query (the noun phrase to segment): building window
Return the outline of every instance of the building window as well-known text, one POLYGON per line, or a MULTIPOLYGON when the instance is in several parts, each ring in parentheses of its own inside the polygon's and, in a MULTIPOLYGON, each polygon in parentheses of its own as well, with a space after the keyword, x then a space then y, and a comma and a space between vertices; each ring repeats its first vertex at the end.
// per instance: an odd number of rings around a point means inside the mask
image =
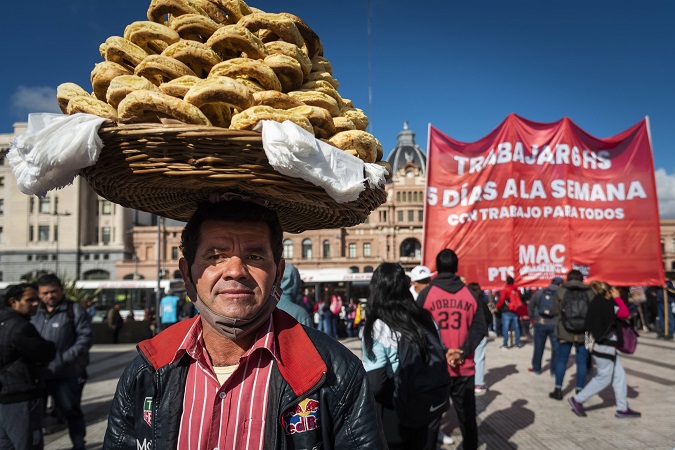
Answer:
POLYGON ((424 212, 423 210, 419 210, 418 213, 418 220, 419 222, 423 222, 424 216, 424 212))
POLYGON ((312 257, 312 240, 307 238, 302 241, 302 259, 311 259, 312 257))
POLYGON ((414 222, 414 210, 409 210, 408 213, 408 222, 414 222))
POLYGON ((324 240, 322 244, 323 248, 323 258, 330 258, 330 244, 329 240, 324 240))
POLYGON ((4 187, 4 181, 5 177, 0 177, 0 187, 4 187))
POLYGON ((36 255, 36 261, 48 261, 48 255, 47 255, 39 254, 41 255, 36 255))
POLYGON ((407 194, 408 202, 412 202, 412 194, 411 192, 407 192, 407 194))
POLYGON ((674 252, 675 250, 675 239, 672 239, 672 248, 674 252))
POLYGON ((103 258, 101 259, 105 260, 109 260, 109 256, 111 256, 107 253, 105 253, 104 255, 103 253, 103 258))
POLYGON ((288 239, 287 239, 283 241, 283 258, 286 259, 292 259, 293 257, 293 245, 292 240, 288 239))
POLYGON ((35 205, 35 197, 32 197, 32 195, 29 199, 29 213, 32 214, 34 213, 35 205))
POLYGON ((355 258, 357 257, 356 253, 357 251, 357 247, 356 243, 350 243, 348 246, 348 257, 351 258, 355 258))
POLYGON ((48 241, 49 239, 49 226, 45 225, 42 225, 38 226, 38 240, 41 241, 48 241))
POLYGON ((51 213, 50 206, 50 199, 48 198, 40 198, 39 203, 39 213, 42 213, 47 214, 51 213))
POLYGON ((54 225, 53 230, 53 239, 54 241, 58 241, 59 237, 58 231, 58 226, 56 225, 54 225))
POLYGON ((373 271, 373 267, 371 266, 365 266, 364 269, 364 273, 372 273, 373 271))
POLYGON ((112 204, 111 202, 107 200, 103 200, 102 203, 102 214, 105 215, 110 215, 112 212, 112 204))
POLYGON ((29 225, 29 242, 33 242, 35 237, 34 234, 34 227, 31 225, 29 225))
POLYGON ((371 243, 369 242, 367 242, 363 244, 363 256, 366 257, 371 257, 371 243))
POLYGON ((401 201, 401 194, 402 193, 398 192, 396 194, 396 201, 399 202, 401 201))
POLYGON ((3 228, 4 227, 0 227, 0 242, 2 242, 4 237, 3 228))
POLYGON ((4 199, 0 199, 0 215, 4 214, 4 199))
POLYGON ((382 211, 382 222, 386 222, 387 220, 387 211, 382 211))
POLYGON ((176 260, 179 259, 178 247, 177 246, 173 246, 171 249, 171 258, 172 260, 176 260))
POLYGON ((107 245, 110 243, 111 239, 111 227, 102 227, 101 230, 101 240, 103 244, 103 245, 107 245))
POLYGON ((397 210, 397 218, 399 223, 402 223, 403 221, 403 211, 399 210, 398 212, 397 210))
POLYGON ((422 257, 421 256, 421 244, 416 239, 412 238, 408 238, 401 243, 400 249, 400 257, 418 258, 422 257))
POLYGON ((32 261, 33 259, 33 255, 27 255, 27 261, 32 261))
POLYGON ((100 255, 98 254, 93 254, 93 258, 94 260, 98 260, 100 259, 100 255))
POLYGON ((665 251, 665 245, 664 240, 662 237, 660 241, 661 245, 661 250, 663 254, 665 251))
POLYGON ((359 267, 357 266, 351 266, 349 269, 351 273, 359 273, 359 267))
POLYGON ((416 190, 413 194, 413 196, 414 202, 418 202, 418 193, 416 190))

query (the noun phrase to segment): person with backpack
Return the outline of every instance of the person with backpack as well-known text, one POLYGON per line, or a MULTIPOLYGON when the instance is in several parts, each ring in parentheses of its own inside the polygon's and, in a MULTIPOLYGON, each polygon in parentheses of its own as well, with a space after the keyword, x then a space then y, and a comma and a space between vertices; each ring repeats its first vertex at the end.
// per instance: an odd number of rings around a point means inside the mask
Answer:
POLYGON ((585 418, 586 414, 583 404, 590 398, 599 393, 611 384, 613 389, 616 407, 615 418, 641 418, 641 413, 630 409, 626 400, 627 390, 626 375, 617 351, 617 347, 620 338, 617 332, 617 321, 627 319, 630 315, 629 309, 620 297, 619 290, 615 287, 610 287, 607 283, 598 281, 591 281, 590 286, 595 295, 589 306, 585 322, 585 326, 593 341, 591 353, 596 369, 596 374, 586 385, 582 390, 568 400, 573 412, 578 416, 585 418))
POLYGON ((549 340, 551 348, 550 369, 551 376, 554 376, 557 357, 558 342, 555 333, 555 326, 557 322, 557 318, 553 315, 553 305, 559 286, 563 283, 563 279, 556 276, 546 288, 538 291, 534 294, 529 302, 528 307, 529 315, 534 325, 534 347, 532 359, 532 364, 528 371, 539 375, 542 371, 542 360, 547 338, 549 340))
POLYGON ((487 333, 487 326, 483 310, 480 305, 480 301, 462 281, 457 274, 458 266, 458 258, 454 250, 444 249, 437 254, 435 263, 438 274, 420 293, 416 302, 431 313, 440 331, 444 346, 448 349, 446 355, 450 376, 452 381, 450 395, 458 420, 463 440, 463 449, 468 450, 476 449, 478 445, 478 430, 476 420, 475 387, 475 369, 474 352, 487 333))
POLYGON ((431 314, 416 304, 408 287, 408 280, 403 268, 397 263, 382 263, 374 270, 370 283, 370 294, 366 305, 367 317, 362 340, 363 362, 376 403, 378 415, 381 421, 389 449, 436 449, 436 437, 442 415, 449 407, 450 380, 443 344, 431 314))
POLYGON ((509 334, 511 328, 515 335, 515 348, 521 348, 520 335, 520 328, 518 320, 517 312, 522 303, 518 289, 515 287, 513 277, 507 275, 505 287, 501 291, 496 307, 501 313, 501 318, 503 338, 503 343, 500 349, 506 349, 510 348, 509 341, 509 334))
POLYGON ((576 391, 579 392, 585 385, 588 367, 588 352, 585 346, 585 322, 588 306, 595 295, 589 285, 583 284, 583 275, 579 270, 573 269, 568 272, 567 280, 557 291, 553 306, 553 315, 559 318, 555 328, 555 332, 558 343, 558 350, 555 365, 555 386, 553 391, 549 393, 549 397, 556 400, 563 400, 562 385, 572 347, 575 349, 576 379, 576 391))

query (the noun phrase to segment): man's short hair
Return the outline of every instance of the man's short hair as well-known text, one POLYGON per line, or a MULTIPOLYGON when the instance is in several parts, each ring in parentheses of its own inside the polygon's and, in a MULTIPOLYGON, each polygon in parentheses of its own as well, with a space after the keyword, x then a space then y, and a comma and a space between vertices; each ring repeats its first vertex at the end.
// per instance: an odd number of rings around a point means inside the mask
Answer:
POLYGON ((507 276, 506 279, 506 283, 507 285, 514 284, 514 278, 510 276, 507 276))
POLYGON ((436 269, 438 273, 456 273, 458 269, 458 258, 456 254, 453 250, 449 249, 443 249, 437 254, 436 261, 436 269))
POLYGON ((574 269, 567 273, 567 281, 576 281, 583 282, 584 276, 583 278, 583 274, 578 270, 574 269))
POLYGON ((35 289, 37 292, 37 285, 33 283, 21 283, 9 286, 0 304, 1 307, 7 308, 11 307, 10 300, 11 298, 15 298, 16 300, 20 300, 24 293, 26 289, 31 288, 35 289))
POLYGON ((62 282, 58 276, 52 273, 47 273, 49 274, 44 274, 39 277, 36 282, 37 286, 57 285, 62 288, 63 288, 62 282))
POLYGON ((180 249, 190 267, 194 263, 196 250, 199 244, 199 233, 201 225, 208 220, 218 221, 228 221, 244 223, 265 223, 270 231, 271 246, 275 263, 280 263, 283 247, 283 232, 277 214, 272 210, 253 202, 238 200, 232 200, 216 203, 205 201, 199 203, 195 212, 187 223, 182 233, 180 249))

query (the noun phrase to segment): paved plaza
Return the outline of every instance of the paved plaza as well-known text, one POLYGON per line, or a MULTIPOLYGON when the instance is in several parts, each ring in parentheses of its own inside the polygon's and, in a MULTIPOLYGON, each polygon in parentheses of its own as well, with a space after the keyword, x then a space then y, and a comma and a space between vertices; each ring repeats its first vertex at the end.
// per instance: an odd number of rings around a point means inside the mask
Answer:
MULTIPOLYGON (((586 449, 647 449, 672 450, 675 446, 675 341, 657 340, 654 333, 643 333, 635 355, 621 355, 627 374, 629 403, 631 408, 643 413, 641 419, 618 419, 614 417, 614 403, 611 389, 604 391, 601 396, 590 399, 586 404, 587 417, 579 418, 573 414, 566 400, 573 391, 574 366, 570 367, 564 382, 565 401, 556 401, 547 397, 554 383, 545 363, 543 375, 528 373, 532 352, 531 340, 524 340, 523 348, 504 350, 499 348, 502 339, 489 341, 486 355, 486 382, 489 386, 489 392, 477 398, 480 449, 558 449, 563 450, 586 449)), ((97 345, 91 350, 90 379, 84 390, 83 407, 87 424, 87 449, 101 449, 109 406, 118 378, 126 364, 135 356, 135 345, 97 345)), ((66 431, 45 436, 46 448, 50 450, 70 449, 70 442, 66 431)), ((462 440, 452 409, 444 419, 444 430, 458 442, 462 440)), ((360 357, 360 340, 353 338, 340 341, 360 357)), ((450 445, 442 448, 451 449, 458 445, 450 445)))

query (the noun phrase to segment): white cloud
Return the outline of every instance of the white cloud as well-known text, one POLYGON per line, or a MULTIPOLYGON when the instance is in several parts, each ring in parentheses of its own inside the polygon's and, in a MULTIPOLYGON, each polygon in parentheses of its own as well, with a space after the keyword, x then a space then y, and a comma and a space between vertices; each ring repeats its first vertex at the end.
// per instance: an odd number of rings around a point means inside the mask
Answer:
POLYGON ((665 169, 657 169, 655 172, 655 177, 659 207, 660 219, 671 219, 675 218, 675 174, 668 174, 665 169))
POLYGON ((56 88, 46 87, 37 87, 19 86, 11 97, 11 104, 12 112, 19 117, 24 117, 23 121, 27 120, 27 114, 32 113, 41 112, 60 113, 56 98, 56 88))

